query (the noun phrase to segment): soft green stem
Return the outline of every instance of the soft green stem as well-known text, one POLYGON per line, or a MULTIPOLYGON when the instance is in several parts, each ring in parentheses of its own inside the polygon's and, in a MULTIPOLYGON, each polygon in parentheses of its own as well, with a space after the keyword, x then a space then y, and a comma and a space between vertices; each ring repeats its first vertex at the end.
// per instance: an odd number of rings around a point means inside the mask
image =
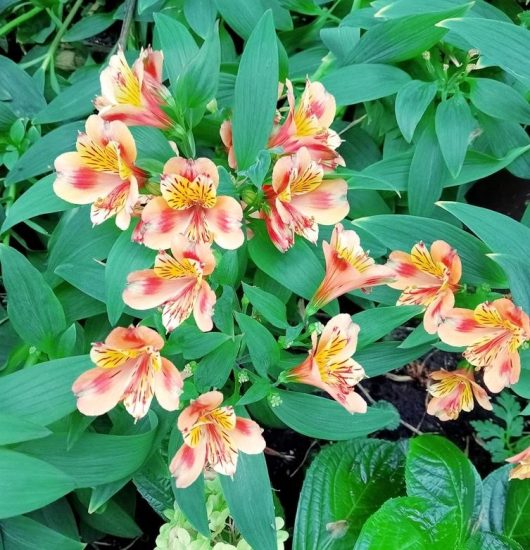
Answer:
POLYGON ((32 18, 39 13, 45 9, 42 7, 34 7, 33 9, 20 15, 14 19, 8 22, 0 28, 0 37, 8 33, 14 28, 15 28, 26 21, 32 18))
POLYGON ((135 0, 128 0, 126 6, 124 18, 118 41, 118 47, 125 51, 127 44, 127 40, 129 33, 130 28, 132 23, 136 4, 135 0))
MULTIPOLYGON (((7 187, 6 192, 4 196, 5 200, 5 214, 7 215, 11 206, 15 200, 16 194, 16 189, 14 184, 12 184, 7 187)), ((3 244, 9 245, 10 237, 10 232, 8 231, 3 238, 3 244)))
POLYGON ((42 64, 43 70, 46 70, 49 64, 54 57, 57 49, 63 36, 74 18, 76 14, 83 4, 83 0, 77 0, 60 27, 51 44, 45 59, 42 64))

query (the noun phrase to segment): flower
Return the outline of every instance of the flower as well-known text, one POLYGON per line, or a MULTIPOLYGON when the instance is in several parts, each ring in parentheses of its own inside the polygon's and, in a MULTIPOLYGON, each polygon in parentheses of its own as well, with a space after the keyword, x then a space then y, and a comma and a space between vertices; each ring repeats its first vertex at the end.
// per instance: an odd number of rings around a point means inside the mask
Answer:
POLYGON ((360 329, 358 325, 352 322, 351 317, 346 314, 339 314, 334 317, 326 324, 319 340, 316 332, 312 332, 312 347, 306 360, 298 366, 290 370, 283 376, 283 380, 307 384, 317 387, 326 392, 351 413, 364 413, 367 409, 367 405, 363 398, 353 390, 356 384, 365 377, 364 369, 351 357, 356 350, 358 335, 360 329))
POLYGON ((128 412, 137 420, 147 415, 154 394, 162 407, 170 412, 178 409, 183 380, 180 373, 170 361, 160 356, 160 351, 164 345, 164 340, 152 329, 142 326, 131 326, 127 328, 119 327, 112 330, 104 342, 97 342, 92 345, 90 356, 96 367, 82 374, 74 383, 72 389, 77 398, 77 407, 81 413, 91 416, 104 414, 116 406, 122 400, 128 412))
POLYGON ((466 368, 462 368, 451 372, 444 370, 436 371, 431 374, 431 378, 438 381, 430 386, 428 390, 432 398, 429 403, 427 409, 428 414, 436 416, 443 421, 456 419, 462 410, 469 412, 473 409, 474 405, 473 396, 484 409, 491 410, 492 406, 486 391, 475 382, 474 376, 472 370, 466 368))
POLYGON ((344 159, 335 151, 341 145, 341 140, 338 134, 330 128, 336 114, 336 106, 334 97, 326 91, 322 83, 306 81, 306 85, 298 106, 295 106, 295 101, 292 83, 286 79, 287 95, 289 110, 286 120, 280 125, 276 125, 269 140, 269 148, 281 147, 285 153, 290 154, 295 152, 301 147, 306 147, 309 151, 313 160, 317 161, 327 168, 332 169, 338 165, 344 166, 344 159))
POLYGON ((168 249, 174 235, 180 233, 185 235, 192 241, 202 243, 214 241, 221 247, 227 249, 237 249, 244 241, 244 235, 240 225, 243 217, 242 207, 235 198, 226 196, 217 196, 216 191, 219 181, 218 169, 211 160, 204 158, 193 160, 175 156, 165 164, 161 182, 161 197, 154 197, 143 210, 141 225, 134 236, 137 240, 154 249, 168 249))
POLYGON ((209 466, 220 474, 232 476, 236 471, 238 451, 250 454, 259 454, 265 449, 265 442, 262 436, 262 430, 256 422, 245 418, 237 417, 232 406, 220 406, 223 400, 223 394, 218 391, 211 391, 200 396, 182 411, 178 419, 178 427, 184 437, 184 443, 171 461, 170 470, 172 474, 176 479, 176 487, 185 488, 192 484, 205 467, 209 466))
POLYGON ((108 67, 101 72, 100 78, 102 95, 96 98, 94 103, 100 114, 105 120, 120 120, 129 125, 141 125, 168 128, 172 123, 162 108, 166 103, 169 92, 162 84, 162 77, 163 51, 153 51, 150 47, 141 51, 139 57, 130 68, 121 49, 114 55, 110 59, 108 67))
POLYGON ((530 447, 521 452, 505 460, 513 464, 518 464, 509 472, 509 479, 525 479, 530 477, 530 447))
POLYGON ((237 169, 237 162, 235 157, 235 153, 233 145, 232 128, 232 123, 230 120, 226 120, 221 124, 220 131, 220 136, 223 143, 226 149, 228 156, 228 163, 229 167, 233 169, 237 169))
POLYGON ((333 231, 330 243, 323 241, 323 247, 326 264, 326 271, 324 279, 313 296, 307 307, 307 315, 311 315, 339 296, 357 289, 367 290, 367 288, 387 283, 393 280, 393 271, 387 266, 375 264, 374 260, 361 248, 359 238, 354 230, 344 230, 343 224, 337 224, 333 231))
POLYGON ((159 252, 155 260, 154 269, 150 269, 132 272, 128 277, 127 287, 123 293, 123 301, 133 309, 144 310, 162 305, 162 322, 167 331, 172 331, 193 313, 198 328, 204 332, 213 329, 212 317, 216 296, 203 277, 212 273, 215 266, 215 260, 209 245, 191 243, 183 235, 176 235, 171 247, 172 256, 164 251, 159 252))
POLYGON ((79 133, 76 144, 77 151, 64 153, 55 159, 56 180, 53 185, 54 192, 65 201, 76 204, 92 204, 91 219, 94 224, 99 224, 112 216, 116 216, 116 225, 122 229, 127 229, 139 197, 139 186, 144 184, 145 174, 134 166, 137 152, 134 140, 128 128, 120 121, 107 122, 96 115, 90 115, 85 124, 86 133, 79 133))
POLYGON ((490 391, 498 393, 505 387, 518 381, 520 375, 521 365, 518 350, 523 343, 530 338, 530 321, 528 315, 506 298, 502 298, 491 302, 486 302, 477 306, 474 311, 460 308, 453 309, 438 329, 438 335, 441 340, 450 345, 467 347, 463 354, 469 363, 479 368, 484 368, 484 383, 490 391))
POLYGON ((430 334, 435 334, 440 324, 453 307, 455 302, 453 293, 457 290, 462 271, 460 259, 455 250, 451 248, 449 244, 441 240, 433 242, 429 251, 423 242, 414 245, 410 254, 400 251, 395 251, 390 254, 388 264, 395 272, 395 281, 388 283, 390 287, 403 291, 396 305, 421 305, 426 307, 423 322, 425 330, 430 334))
POLYGON ((315 243, 318 237, 318 224, 332 225, 340 221, 347 215, 349 208, 347 197, 347 183, 342 179, 323 179, 324 173, 323 168, 311 158, 309 151, 306 147, 302 147, 293 155, 280 158, 274 166, 271 185, 264 186, 264 192, 267 199, 267 210, 262 212, 271 240, 280 251, 284 252, 294 244, 294 232, 315 243))

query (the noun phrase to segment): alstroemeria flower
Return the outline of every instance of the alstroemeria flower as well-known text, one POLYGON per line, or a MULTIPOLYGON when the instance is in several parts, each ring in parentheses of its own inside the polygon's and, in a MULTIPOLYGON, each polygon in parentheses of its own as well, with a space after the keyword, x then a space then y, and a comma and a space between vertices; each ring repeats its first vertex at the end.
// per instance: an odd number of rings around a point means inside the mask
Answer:
POLYGON ((131 133, 124 123, 119 121, 107 122, 96 115, 90 115, 85 123, 86 132, 78 135, 75 152, 62 153, 55 161, 56 179, 53 185, 54 192, 65 201, 76 204, 92 204, 91 219, 94 224, 99 224, 112 216, 116 216, 116 225, 123 230, 127 228, 139 197, 139 185, 143 185, 145 174, 134 166, 136 158, 136 146, 131 133))
POLYGON ((209 331, 213 328, 212 317, 216 296, 204 278, 214 271, 215 260, 209 245, 193 243, 189 241, 182 235, 177 235, 171 246, 172 256, 164 251, 160 251, 155 260, 155 268, 132 272, 128 277, 128 283, 123 295, 124 303, 137 310, 144 310, 162 306, 162 322, 167 331, 172 331, 193 313, 198 328, 203 331, 209 331))
POLYGON ((228 163, 229 167, 233 169, 237 169, 237 162, 235 157, 235 153, 233 145, 232 130, 232 123, 230 120, 226 120, 221 124, 220 131, 220 136, 223 143, 226 149, 228 156, 228 163))
POLYGON ((520 347, 525 341, 530 339, 530 320, 527 314, 513 304, 511 300, 504 298, 490 302, 483 303, 476 307, 474 311, 461 308, 453 309, 438 329, 438 336, 444 342, 452 346, 467 347, 463 354, 469 363, 479 368, 484 368, 484 383, 490 391, 498 393, 505 387, 516 383, 519 379, 521 367, 520 357, 518 351, 520 347))
POLYGON ((441 240, 433 242, 429 251, 423 242, 416 244, 410 254, 400 251, 395 251, 390 254, 388 265, 395 271, 395 281, 388 283, 390 287, 403 291, 396 305, 420 305, 426 307, 423 322, 425 330, 430 334, 435 334, 440 324, 453 307, 455 302, 454 293, 458 288, 462 271, 460 258, 454 249, 447 243, 441 240))
POLYGON ((505 460, 512 464, 516 464, 515 468, 512 468, 509 474, 509 479, 525 479, 530 478, 530 447, 521 452, 505 460))
POLYGON ((153 51, 150 47, 141 51, 139 57, 130 68, 121 49, 114 55, 110 59, 108 67, 101 72, 100 78, 102 95, 96 98, 94 103, 99 112, 100 116, 107 120, 120 120, 129 125, 141 125, 168 128, 172 122, 162 108, 166 103, 169 92, 162 84, 162 77, 163 51, 153 51))
POLYGON ((170 361, 160 356, 160 351, 164 345, 164 340, 152 329, 142 326, 127 328, 119 327, 112 330, 104 341, 92 344, 90 356, 96 367, 82 374, 74 383, 72 389, 77 398, 77 408, 85 415, 94 416, 106 413, 122 401, 130 414, 137 420, 146 416, 154 394, 161 407, 169 411, 178 409, 183 380, 179 371, 170 361))
POLYGON ((296 382, 312 385, 326 392, 351 413, 364 413, 367 409, 367 405, 363 398, 355 392, 355 387, 365 376, 364 369, 352 357, 356 349, 359 330, 359 326, 353 322, 348 314, 339 314, 328 321, 319 339, 316 333, 312 333, 312 347, 306 360, 298 366, 287 372, 283 377, 283 381, 296 382))
POLYGON ((332 300, 344 294, 357 289, 365 290, 371 287, 388 283, 393 280, 393 271, 387 266, 378 264, 362 249, 358 235, 354 230, 344 230, 343 224, 337 224, 333 231, 330 243, 323 241, 323 247, 326 264, 326 272, 323 280, 307 307, 307 314, 311 315, 323 307, 332 300))
POLYGON ((341 145, 341 140, 338 134, 330 128, 335 116, 336 110, 335 99, 324 87, 320 82, 311 82, 307 80, 305 89, 297 107, 295 103, 295 99, 292 85, 290 81, 286 79, 287 95, 289 110, 287 117, 283 123, 275 128, 268 144, 269 148, 281 147, 285 153, 290 154, 295 152, 302 147, 307 147, 313 159, 327 168, 332 169, 339 165, 344 165, 344 159, 335 151, 341 145))
POLYGON ((272 185, 268 185, 263 188, 267 200, 268 212, 262 212, 271 239, 277 248, 284 253, 294 242, 294 232, 314 243, 318 240, 318 224, 331 225, 338 223, 347 215, 349 208, 347 197, 347 183, 342 179, 323 179, 324 171, 320 164, 313 160, 307 148, 302 147, 293 155, 280 158, 274 166, 272 176, 272 185))
POLYGON ((221 406, 223 395, 220 391, 211 391, 200 396, 182 411, 178 419, 178 427, 184 437, 184 443, 171 461, 170 470, 172 474, 176 479, 176 487, 185 488, 192 484, 207 466, 221 474, 231 476, 235 474, 239 451, 249 454, 260 454, 264 449, 266 444, 262 435, 262 430, 256 422, 248 419, 236 416, 233 408, 229 406, 221 406))
POLYGON ((437 382, 429 386, 428 391, 432 397, 427 407, 427 413, 436 416, 443 421, 456 419, 462 410, 469 412, 474 409, 474 397, 485 410, 491 410, 492 406, 485 390, 475 381, 473 373, 470 369, 462 368, 451 372, 444 370, 436 371, 431 374, 431 378, 437 382))
POLYGON ((235 198, 227 196, 217 196, 216 191, 219 181, 218 170, 214 163, 205 157, 196 160, 174 157, 165 164, 161 182, 161 197, 154 197, 143 210, 141 225, 136 234, 137 240, 154 249, 168 249, 175 234, 185 234, 190 241, 202 243, 214 241, 221 247, 227 249, 236 249, 244 243, 244 235, 240 225, 243 217, 242 207, 235 198))

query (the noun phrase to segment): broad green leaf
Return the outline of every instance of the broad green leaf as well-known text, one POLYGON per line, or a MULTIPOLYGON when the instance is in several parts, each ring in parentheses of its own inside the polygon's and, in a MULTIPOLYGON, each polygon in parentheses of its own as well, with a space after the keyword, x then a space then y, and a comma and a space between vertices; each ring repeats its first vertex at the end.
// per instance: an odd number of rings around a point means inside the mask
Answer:
POLYGON ((476 108, 490 116, 497 118, 524 124, 530 124, 530 105, 523 95, 510 86, 502 82, 496 80, 485 78, 469 78, 470 92, 469 97, 471 101, 476 108))
POLYGON ((482 57, 486 58, 490 64, 497 65, 528 87, 530 86, 530 58, 527 54, 530 50, 530 31, 522 26, 518 26, 512 23, 480 18, 457 18, 439 22, 438 26, 452 31, 465 40, 471 47, 479 50, 482 57))
POLYGON ((72 122, 54 129, 36 141, 19 159, 6 178, 6 184, 14 184, 25 180, 31 177, 38 176, 53 169, 53 164, 57 156, 65 152, 75 150, 75 146, 78 134, 78 132, 84 130, 84 122, 72 122))
POLYGON ((190 33, 183 24, 171 17, 162 13, 154 13, 155 27, 155 44, 159 44, 160 48, 164 51, 164 62, 172 87, 176 86, 179 77, 194 56, 198 53, 199 49, 195 41, 190 33))
POLYGON ((74 42, 81 41, 101 33, 111 26, 115 21, 112 13, 95 13, 95 14, 84 17, 66 31, 62 38, 62 42, 74 42))
POLYGON ((12 444, 17 442, 45 437, 51 433, 48 429, 41 425, 27 420, 14 415, 7 414, 0 412, 0 445, 12 444))
POLYGON ((171 349, 171 353, 182 353, 184 359, 196 359, 200 358, 214 350, 231 338, 229 335, 218 332, 213 332, 205 333, 201 331, 195 326, 188 324, 180 327, 178 331, 174 331, 169 337, 166 350, 171 349))
POLYGON ((485 283, 495 288, 506 288, 506 279, 502 271, 491 259, 486 256, 490 251, 485 245, 473 236, 450 224, 433 219, 392 214, 394 215, 383 215, 357 219, 353 223, 371 233, 391 250, 401 250, 409 253, 415 243, 422 240, 429 244, 441 238, 451 244, 459 253, 463 266, 463 282, 479 285, 485 283))
POLYGON ((341 24, 339 27, 325 28, 320 31, 320 37, 322 41, 335 56, 341 65, 346 64, 349 57, 360 38, 360 29, 341 24))
POLYGON ((401 495, 404 491, 404 455, 396 445, 385 441, 360 439, 336 443, 326 447, 315 458, 306 474, 298 505, 294 533, 293 550, 319 550, 323 548, 339 550, 353 547, 364 522, 388 499, 401 495))
POLYGON ((387 341, 378 342, 356 352, 354 357, 364 368, 368 377, 375 377, 401 367, 429 352, 431 348, 430 344, 424 344, 410 348, 400 348, 401 342, 387 341))
POLYGON ((338 105, 350 105, 373 100, 395 94, 410 81, 409 75, 400 69, 388 65, 363 63, 345 66, 331 72, 322 78, 322 83, 330 93, 334 95, 338 105))
POLYGON ((530 544, 530 479, 521 480, 515 479, 509 482, 506 498, 506 503, 504 521, 504 534, 518 542, 524 548, 528 548, 530 544))
POLYGON ((429 343, 435 343, 438 339, 437 335, 432 335, 427 333, 424 327, 422 322, 417 327, 413 329, 410 333, 401 343, 398 347, 405 349, 414 347, 429 343))
POLYGON ((139 159, 147 158, 151 160, 155 160, 164 163, 175 154, 163 132, 157 128, 145 126, 134 126, 129 128, 135 140, 139 159))
POLYGON ((435 97, 437 90, 437 86, 435 82, 425 82, 417 80, 412 80, 403 86, 398 92, 396 98, 395 107, 396 119, 399 127, 406 141, 410 143, 413 137, 416 128, 428 107, 435 97))
POLYGON ((273 395, 277 394, 280 398, 280 404, 272 406, 272 411, 284 423, 297 432, 310 437, 335 441, 351 439, 357 437, 362 437, 379 430, 389 427, 393 427, 399 419, 399 415, 394 407, 389 405, 368 407, 368 412, 351 414, 334 400, 300 392, 281 390, 276 390, 273 395))
POLYGON ((430 123, 424 129, 416 145, 411 162, 407 189, 410 214, 429 217, 434 209, 434 204, 440 197, 443 187, 443 183, 446 170, 442 153, 432 123, 430 123))
POLYGON ((183 9, 186 20, 193 31, 203 38, 205 38, 209 31, 213 27, 217 13, 217 9, 215 4, 215 0, 185 0, 183 9))
POLYGON ((19 223, 40 215, 45 214, 64 211, 72 208, 75 206, 61 199, 55 195, 52 185, 56 175, 50 174, 34 184, 18 198, 8 211, 6 218, 2 226, 0 231, 4 232, 19 223))
POLYGON ((0 521, 0 531, 5 550, 41 550, 45 548, 51 548, 59 550, 82 550, 86 545, 78 540, 70 538, 57 530, 55 530, 46 525, 27 516, 18 516, 0 521))
POLYGON ((491 258, 502 267, 508 277, 510 292, 515 303, 519 306, 526 312, 530 312, 530 267, 526 258, 521 258, 506 254, 489 254, 490 259, 491 258))
MULTIPOLYGON (((272 129, 274 115, 276 108, 278 89, 278 54, 272 16, 272 12, 268 11, 259 20, 245 46, 241 59, 235 84, 234 109, 232 124, 233 128, 233 141, 235 153, 239 169, 243 170, 248 168, 256 161, 258 153, 265 148, 272 129)), ((218 2, 218 7, 222 14, 222 10, 218 2)))
POLYGON ((18 117, 26 117, 31 118, 46 106, 46 102, 34 79, 23 70, 12 60, 4 56, 0 56, 0 97, 5 98, 4 104, 18 117))
POLYGON ((478 532, 465 542, 465 543, 461 550, 523 550, 523 547, 517 542, 501 534, 497 534, 488 532, 478 532))
POLYGON ((0 518, 3 519, 19 515, 41 507, 55 500, 73 490, 75 486, 74 480, 64 472, 50 464, 21 452, 1 448, 0 453, 0 493, 2 497, 0 501, 0 518))
POLYGON ((493 252, 503 254, 511 254, 517 258, 526 259, 530 254, 530 228, 503 214, 477 206, 460 203, 443 201, 438 204, 457 218, 479 237, 493 252))
POLYGON ((7 246, 1 244, 0 251, 0 258, 3 274, 3 283, 7 292, 8 305, 7 309, 11 324, 18 334, 27 342, 45 351, 50 350, 57 335, 66 329, 64 312, 59 301, 40 273, 22 254, 7 246))
POLYGON ((286 306, 281 300, 271 293, 267 292, 256 286, 250 286, 243 282, 243 288, 245 295, 256 310, 262 316, 270 323, 274 326, 281 329, 285 329, 288 325, 286 317, 286 306))
POLYGON ((248 455, 244 453, 239 453, 236 472, 232 478, 225 476, 220 476, 223 492, 229 507, 230 514, 234 520, 236 527, 250 546, 262 550, 277 550, 275 527, 275 514, 271 487, 266 464, 263 454, 253 455, 248 455))
POLYGON ((278 364, 280 357, 278 344, 270 332, 260 323, 256 320, 248 316, 241 313, 235 312, 234 314, 237 322, 241 330, 250 355, 251 363, 259 374, 263 377, 266 378, 271 368, 278 364))
POLYGON ((171 478, 166 461, 162 458, 162 454, 159 450, 147 461, 141 469, 134 474, 133 482, 140 494, 159 515, 163 517, 164 512, 172 507, 174 502, 174 498, 171 486, 171 478))
POLYGON ((3 397, 0 401, 0 411, 5 414, 16 416, 41 425, 48 425, 74 411, 76 407, 76 401, 71 389, 73 383, 80 374, 93 366, 88 356, 79 356, 55 360, 39 364, 16 372, 0 378, 0 393, 3 397))
POLYGON ((235 366, 239 346, 232 340, 228 340, 208 354, 200 361, 194 373, 194 382, 199 392, 206 392, 213 388, 222 388, 226 382, 232 370, 235 366))
POLYGON ((237 401, 236 406, 242 406, 260 401, 269 394, 272 388, 270 383, 262 379, 259 379, 251 385, 245 392, 243 396, 237 401))
POLYGON ((423 13, 400 18, 395 20, 385 21, 371 28, 364 34, 351 55, 350 62, 359 63, 391 63, 403 61, 410 59, 429 49, 441 40, 447 30, 434 26, 439 22, 450 17, 462 16, 472 4, 468 3, 451 9, 435 13, 423 13))
POLYGON ((122 296, 123 291, 125 287, 128 275, 135 270, 147 269, 153 266, 156 252, 131 240, 133 227, 131 227, 120 234, 109 253, 105 268, 105 284, 107 311, 111 325, 115 325, 118 321, 125 308, 122 296))
POLYGON ((505 465, 493 471, 484 479, 483 486, 483 493, 481 519, 480 526, 482 530, 497 533, 503 533, 504 527, 504 519, 506 500, 508 485, 508 476, 511 465, 505 465))
POLYGON ((407 495, 421 497, 430 502, 431 506, 441 513, 455 513, 455 525, 458 535, 457 540, 461 542, 465 540, 469 532, 475 504, 475 472, 472 465, 464 454, 451 442, 439 436, 429 435, 423 435, 411 440, 406 465, 406 473, 407 495))
POLYGON ((474 129, 476 124, 466 99, 461 95, 454 95, 448 99, 444 100, 437 106, 435 120, 436 133, 442 154, 446 164, 452 176, 456 178, 459 174, 465 158, 471 134, 474 129))

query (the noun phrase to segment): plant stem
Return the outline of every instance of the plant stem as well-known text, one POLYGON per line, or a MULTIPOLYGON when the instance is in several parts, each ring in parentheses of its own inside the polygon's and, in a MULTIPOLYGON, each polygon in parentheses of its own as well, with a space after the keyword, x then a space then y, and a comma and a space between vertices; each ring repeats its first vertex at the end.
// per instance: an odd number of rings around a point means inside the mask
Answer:
POLYGON ((63 36, 74 18, 77 12, 83 4, 83 0, 76 0, 76 1, 72 8, 64 20, 62 24, 54 38, 51 44, 45 59, 42 64, 42 69, 46 70, 49 64, 54 57, 57 49, 63 36))
POLYGON ((135 0, 127 0, 124 18, 118 41, 118 47, 123 50, 127 49, 126 48, 129 31, 133 18, 136 4, 135 0))
POLYGON ((32 18, 39 13, 45 9, 42 7, 34 7, 33 9, 20 15, 14 19, 8 22, 0 28, 0 37, 10 32, 14 28, 15 28, 26 21, 32 18))

